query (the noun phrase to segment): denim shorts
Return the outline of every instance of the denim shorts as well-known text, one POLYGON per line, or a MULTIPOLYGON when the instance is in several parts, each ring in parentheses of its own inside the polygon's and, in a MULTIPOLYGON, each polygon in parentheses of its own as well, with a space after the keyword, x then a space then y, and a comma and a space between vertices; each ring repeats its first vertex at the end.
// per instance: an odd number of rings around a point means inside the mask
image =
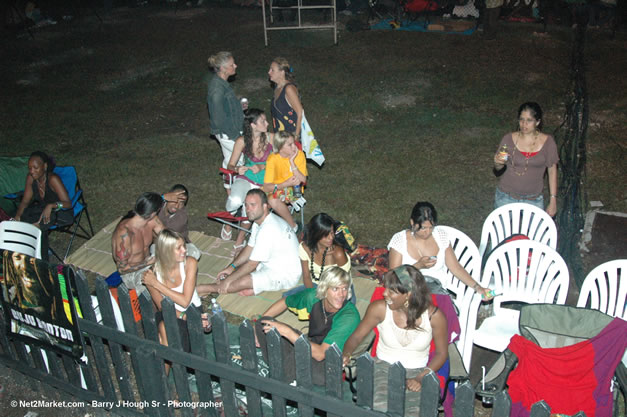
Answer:
MULTIPOLYGON (((516 198, 502 191, 498 188, 496 188, 494 202, 494 209, 498 208, 507 204, 516 203, 525 203, 533 205, 543 210, 544 210, 544 200, 542 194, 535 198, 530 199, 520 198, 516 198)), ((524 195, 520 197, 525 197, 524 195)))

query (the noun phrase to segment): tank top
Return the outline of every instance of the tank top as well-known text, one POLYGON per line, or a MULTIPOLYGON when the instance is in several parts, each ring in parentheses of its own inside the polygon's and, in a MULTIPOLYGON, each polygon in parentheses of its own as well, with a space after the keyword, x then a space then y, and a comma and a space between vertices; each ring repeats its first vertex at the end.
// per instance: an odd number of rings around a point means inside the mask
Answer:
POLYGON ((45 186, 44 197, 42 198, 39 192, 37 182, 35 181, 32 182, 33 198, 34 198, 32 204, 40 205, 44 206, 48 204, 59 202, 59 198, 57 194, 50 186, 50 174, 46 174, 46 182, 45 186))
POLYGON ((297 127, 298 117, 295 111, 288 102, 285 96, 286 94, 286 87, 289 85, 293 85, 293 83, 287 83, 283 88, 276 100, 275 101, 274 95, 271 102, 271 113, 275 132, 284 130, 290 132, 295 132, 297 127))
POLYGON ((384 320, 376 326, 380 334, 380 338, 377 347, 377 357, 391 364, 398 361, 407 369, 415 369, 425 367, 428 361, 432 332, 428 308, 421 316, 421 320, 420 329, 406 329, 398 327, 394 322, 392 310, 386 304, 386 314, 384 320))
MULTIPOLYGON (((254 155, 249 155, 246 153, 244 153, 245 160, 243 165, 249 167, 256 165, 265 164, 268 157, 273 150, 272 145, 268 143, 265 150, 263 155, 259 158, 255 158, 254 155)), ((257 173, 247 170, 243 176, 238 176, 256 185, 262 185, 264 181, 265 169, 257 173)))
MULTIPOLYGON (((184 286, 186 277, 185 268, 185 263, 180 261, 179 265, 180 269, 181 281, 180 285, 171 289, 176 292, 183 293, 184 286)), ((190 305, 193 305, 197 307, 201 307, 201 301, 199 296, 195 288, 192 297, 190 301, 190 305)), ((176 310, 182 312, 186 311, 189 305, 184 307, 176 303, 174 303, 176 310)), ((157 277, 161 283, 165 282, 157 271, 157 277)))

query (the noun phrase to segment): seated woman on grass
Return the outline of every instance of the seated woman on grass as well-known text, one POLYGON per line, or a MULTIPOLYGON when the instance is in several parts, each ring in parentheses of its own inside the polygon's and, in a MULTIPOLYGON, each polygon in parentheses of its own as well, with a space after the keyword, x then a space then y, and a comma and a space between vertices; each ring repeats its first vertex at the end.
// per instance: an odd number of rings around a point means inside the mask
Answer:
MULTIPOLYGON (((196 291, 197 267, 197 259, 187 256, 185 241, 181 235, 168 229, 164 229, 158 236, 155 247, 156 261, 153 268, 146 271, 142 279, 143 283, 147 288, 158 310, 155 316, 159 332, 160 342, 167 346, 168 342, 161 309, 161 302, 165 296, 172 300, 176 309, 178 326, 183 348, 187 352, 191 352, 186 320, 186 310, 192 305, 201 308, 201 301, 196 291)), ((203 313, 203 324, 208 331, 208 318, 203 313)))
POLYGON ((326 350, 334 343, 342 350, 346 340, 359 324, 360 317, 355 305, 349 302, 352 279, 349 273, 335 266, 324 270, 317 288, 309 288, 275 302, 255 324, 255 333, 265 359, 269 359, 264 334, 274 328, 280 333, 283 358, 284 374, 287 382, 292 382, 296 375, 296 369, 293 344, 302 334, 288 325, 273 319, 288 308, 299 314, 299 318, 309 319, 309 331, 307 335, 311 345, 312 363, 312 382, 317 385, 325 385, 325 371, 324 362, 326 350))
POLYGON ((425 279, 418 269, 409 265, 402 265, 385 274, 383 284, 385 288, 384 299, 372 302, 368 308, 365 316, 355 331, 346 342, 343 349, 343 362, 346 366, 351 360, 352 353, 366 335, 376 326, 380 334, 376 352, 374 381, 375 391, 373 405, 375 410, 387 411, 388 373, 390 365, 398 361, 406 368, 406 392, 405 415, 418 415, 422 378, 431 371, 436 372, 445 364, 448 357, 447 320, 443 313, 431 303, 431 295, 425 279), (429 361, 429 352, 432 339, 435 344, 435 352, 429 361))
POLYGON ((274 153, 269 156, 266 162, 266 169, 264 179, 263 191, 267 193, 269 204, 276 214, 283 218, 295 232, 298 232, 298 228, 289 211, 287 204, 298 199, 294 194, 294 187, 306 183, 307 174, 306 159, 304 153, 297 148, 293 134, 286 131, 282 131, 275 134, 273 145, 274 149, 274 153))

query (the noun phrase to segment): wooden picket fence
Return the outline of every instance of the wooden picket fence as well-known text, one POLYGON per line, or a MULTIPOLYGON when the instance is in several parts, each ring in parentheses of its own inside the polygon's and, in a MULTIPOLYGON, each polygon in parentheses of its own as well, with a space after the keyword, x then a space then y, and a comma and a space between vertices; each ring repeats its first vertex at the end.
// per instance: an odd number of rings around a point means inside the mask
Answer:
MULTIPOLYGON (((367 353, 357 359, 357 386, 356 403, 342 399, 346 385, 342 380, 342 354, 334 344, 326 353, 326 385, 323 389, 313 388, 311 371, 311 348, 307 339, 302 335, 295 344, 296 365, 296 386, 283 382, 283 365, 280 336, 275 329, 267 334, 269 375, 260 375, 252 323, 246 320, 239 326, 239 344, 242 360, 234 364, 226 319, 222 313, 212 317, 212 332, 215 360, 207 353, 206 336, 202 330, 200 312, 194 308, 188 310, 188 326, 192 353, 182 351, 173 302, 166 298, 162 306, 169 346, 159 344, 153 304, 146 292, 139 297, 142 315, 142 322, 135 323, 128 291, 122 284, 117 290, 126 332, 117 331, 108 288, 104 280, 97 280, 96 288, 103 324, 98 324, 91 304, 87 281, 80 270, 73 277, 83 316, 78 322, 85 341, 86 361, 78 361, 69 356, 26 344, 8 337, 4 331, 0 332, 0 360, 3 364, 64 391, 93 406, 105 408, 123 416, 238 416, 244 406, 248 416, 272 415, 278 417, 295 414, 304 417, 317 415, 338 416, 404 416, 405 370, 398 363, 390 368, 387 412, 372 411, 373 391, 373 360, 367 353), (164 367, 165 361, 172 363, 173 384, 166 375, 164 367), (197 394, 190 389, 190 379, 195 381, 197 394)), ((439 382, 432 372, 423 379, 419 417, 433 417, 438 415, 439 399, 439 382)), ((474 416, 475 391, 468 381, 457 386, 454 404, 454 417, 474 416)), ((504 391, 495 398, 492 410, 492 417, 509 417, 511 402, 504 391)), ((550 409, 543 401, 533 406, 531 417, 549 417, 550 409)), ((0 325, 5 326, 5 315, 0 313, 0 325)))

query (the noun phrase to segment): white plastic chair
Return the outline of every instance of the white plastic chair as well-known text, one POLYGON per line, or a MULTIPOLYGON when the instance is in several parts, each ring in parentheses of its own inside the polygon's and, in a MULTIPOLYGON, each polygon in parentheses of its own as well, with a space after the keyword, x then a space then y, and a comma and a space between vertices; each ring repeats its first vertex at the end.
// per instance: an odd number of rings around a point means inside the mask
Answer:
POLYGON ((21 253, 41 260, 41 230, 32 224, 15 221, 5 221, 0 223, 0 249, 8 250, 21 253))
MULTIPOLYGON (((459 339, 456 343, 465 368, 469 372, 472 354, 473 340, 481 298, 476 292, 454 276, 451 272, 447 270, 447 276, 445 284, 447 289, 455 295, 453 301, 458 310, 461 333, 459 339)), ((461 265, 471 276, 476 281, 481 283, 481 259, 476 244, 464 233, 454 228, 447 226, 438 226, 438 228, 443 229, 447 235, 457 259, 461 265)))
POLYGON ((518 327, 519 311, 501 306, 506 302, 521 302, 529 304, 540 303, 565 304, 569 283, 569 274, 567 266, 561 256, 553 249, 541 243, 530 240, 520 240, 507 243, 495 249, 489 256, 483 271, 483 282, 493 282, 495 294, 493 305, 494 315, 485 319, 474 335, 474 344, 495 351, 501 352, 506 349, 512 336, 519 333, 518 327))
POLYGON ((618 317, 627 320, 627 259, 619 259, 610 261, 602 264, 593 269, 586 277, 583 283, 578 300, 577 307, 581 307, 595 309, 614 317, 618 317))
POLYGON ((490 243, 490 248, 495 248, 500 243, 515 234, 521 234, 525 235, 534 241, 540 242, 554 249, 557 249, 557 231, 556 226, 552 218, 543 210, 530 204, 524 203, 513 203, 502 206, 496 209, 488 216, 483 224, 479 250, 482 260, 490 243))

